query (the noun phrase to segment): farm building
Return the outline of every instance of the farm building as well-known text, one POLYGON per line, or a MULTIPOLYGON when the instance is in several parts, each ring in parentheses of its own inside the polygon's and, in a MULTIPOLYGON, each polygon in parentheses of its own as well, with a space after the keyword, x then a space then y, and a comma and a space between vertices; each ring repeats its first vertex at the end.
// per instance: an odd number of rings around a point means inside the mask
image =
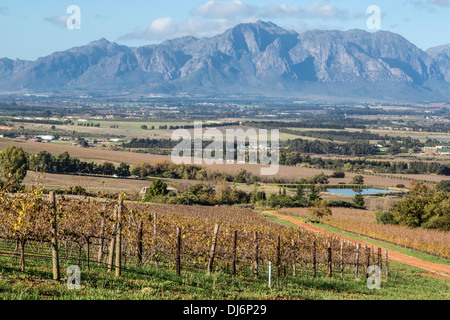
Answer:
POLYGON ((426 147, 424 148, 424 152, 427 154, 435 154, 446 155, 450 155, 450 146, 437 146, 435 147, 426 147))
POLYGON ((36 136, 36 137, 41 139, 45 141, 51 141, 55 139, 55 137, 50 135, 39 135, 41 136, 36 136))
POLYGON ((438 154, 445 155, 450 155, 450 147, 448 146, 438 146, 437 148, 436 146, 437 152, 438 154))

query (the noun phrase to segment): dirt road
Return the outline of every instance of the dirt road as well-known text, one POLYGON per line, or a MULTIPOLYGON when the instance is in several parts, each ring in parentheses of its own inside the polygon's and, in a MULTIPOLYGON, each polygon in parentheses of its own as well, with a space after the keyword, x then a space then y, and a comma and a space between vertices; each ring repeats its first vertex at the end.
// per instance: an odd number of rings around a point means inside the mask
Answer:
MULTIPOLYGON (((431 275, 435 277, 446 278, 450 278, 450 266, 441 264, 424 261, 401 253, 394 250, 388 249, 381 247, 383 253, 387 249, 389 259, 398 262, 406 264, 410 266, 419 268, 428 271, 431 275)), ((327 231, 313 225, 300 221, 292 216, 284 215, 280 214, 275 211, 264 211, 264 213, 271 214, 279 218, 292 223, 304 229, 314 232, 336 237, 347 241, 349 240, 354 243, 358 243, 362 245, 373 246, 371 243, 358 240, 327 231)))

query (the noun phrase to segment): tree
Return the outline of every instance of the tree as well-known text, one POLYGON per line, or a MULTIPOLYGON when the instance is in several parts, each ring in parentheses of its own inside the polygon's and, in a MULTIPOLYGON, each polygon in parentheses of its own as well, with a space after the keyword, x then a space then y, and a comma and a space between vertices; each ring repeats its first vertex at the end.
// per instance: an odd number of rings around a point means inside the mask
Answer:
POLYGON ((436 190, 440 191, 444 191, 448 193, 450 193, 450 180, 441 180, 436 186, 436 190))
POLYGON ((167 188, 167 184, 162 181, 158 179, 153 181, 151 186, 150 187, 147 192, 146 199, 146 201, 150 201, 153 198, 157 196, 164 195, 168 193, 167 188))
POLYGON ((136 176, 140 176, 140 172, 141 168, 138 166, 136 167, 134 167, 131 172, 131 175, 136 176))
POLYGON ((49 173, 53 172, 54 161, 54 157, 48 152, 46 151, 42 151, 37 154, 31 155, 29 158, 29 169, 33 171, 40 172, 49 172, 49 173))
POLYGON ((345 178, 345 173, 343 172, 335 171, 335 173, 334 171, 330 177, 333 178, 345 178))
POLYGON ((20 148, 14 146, 10 146, 3 149, 0 153, 0 179, 4 180, 9 179, 14 184, 22 182, 25 177, 27 173, 28 167, 28 159, 26 153, 20 148))
POLYGON ((328 205, 328 202, 324 200, 316 200, 312 202, 312 207, 308 208, 308 213, 316 217, 321 218, 324 216, 331 216, 332 212, 328 205))
POLYGON ((242 169, 239 169, 235 175, 233 182, 240 183, 245 183, 251 181, 251 173, 246 170, 241 168, 242 169))
POLYGON ((312 185, 310 186, 309 201, 310 203, 314 203, 315 201, 320 200, 319 194, 319 190, 314 186, 316 185, 312 185))
POLYGON ((397 224, 397 223, 392 213, 380 210, 377 210, 375 213, 375 219, 376 223, 381 224, 397 224))
POLYGON ((56 157, 55 162, 57 172, 62 173, 74 172, 75 170, 74 162, 73 161, 68 153, 69 152, 64 152, 56 157))
POLYGON ((364 177, 361 175, 357 175, 355 176, 354 176, 351 182, 350 183, 350 184, 363 185, 364 183, 364 177))
POLYGON ((365 202, 364 197, 361 193, 357 193, 354 197, 353 202, 353 204, 357 207, 361 208, 365 208, 365 202))
POLYGON ((121 177, 127 177, 131 175, 130 172, 130 166, 128 164, 121 162, 123 163, 120 163, 116 171, 117 175, 121 177))
POLYGON ((294 201, 297 206, 305 206, 307 202, 306 197, 305 199, 305 194, 303 185, 299 184, 296 189, 296 193, 294 197, 293 198, 294 201))
POLYGON ((396 203, 390 210, 396 222, 403 226, 416 227, 433 228, 442 230, 446 230, 450 229, 450 199, 449 194, 443 191, 437 191, 434 187, 421 183, 414 182, 408 193, 404 199, 396 203))
POLYGON ((78 140, 78 144, 85 148, 89 147, 89 143, 83 138, 79 138, 78 140))
POLYGON ((115 174, 116 170, 114 164, 110 162, 106 162, 102 164, 99 169, 100 169, 101 173, 105 175, 111 175, 115 174))

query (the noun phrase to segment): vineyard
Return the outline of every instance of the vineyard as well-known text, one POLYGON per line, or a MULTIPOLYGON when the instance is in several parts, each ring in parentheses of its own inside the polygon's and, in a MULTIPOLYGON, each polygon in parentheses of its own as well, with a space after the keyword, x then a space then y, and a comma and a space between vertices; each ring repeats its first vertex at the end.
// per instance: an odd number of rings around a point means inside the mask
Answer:
MULTIPOLYGON (((448 259, 450 258, 450 233, 445 231, 417 228, 413 229, 405 226, 391 225, 382 225, 375 222, 374 212, 363 210, 343 208, 332 208, 332 216, 326 217, 323 222, 337 228, 381 240, 415 250, 448 259)), ((287 208, 279 210, 280 213, 307 218, 315 218, 304 208, 287 208)))
POLYGON ((60 279, 60 263, 69 261, 89 270, 94 264, 115 272, 116 277, 121 275, 121 268, 131 268, 150 264, 156 267, 171 270, 178 275, 182 272, 222 272, 231 276, 257 279, 263 274, 267 274, 270 261, 277 277, 298 276, 308 271, 315 277, 320 274, 330 277, 343 277, 344 273, 363 277, 369 264, 379 264, 387 274, 387 266, 380 250, 376 251, 372 248, 360 248, 349 242, 345 243, 335 238, 326 237, 297 228, 284 226, 268 220, 252 210, 235 208, 144 204, 128 202, 122 197, 112 200, 63 196, 56 197, 54 193, 44 194, 42 188, 34 188, 27 193, 9 194, 3 191, 0 195, 0 216, 1 256, 15 257, 22 271, 26 271, 28 259, 44 259, 53 269, 54 279, 60 279))

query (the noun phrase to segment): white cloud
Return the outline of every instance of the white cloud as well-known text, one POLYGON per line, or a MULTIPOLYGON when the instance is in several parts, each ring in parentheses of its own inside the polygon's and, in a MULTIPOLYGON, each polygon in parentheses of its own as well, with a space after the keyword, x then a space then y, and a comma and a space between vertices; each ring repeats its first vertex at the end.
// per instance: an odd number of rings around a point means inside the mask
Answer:
POLYGON ((252 15, 257 9, 244 3, 240 0, 232 0, 227 2, 211 0, 191 10, 191 15, 204 17, 210 19, 226 19, 239 17, 252 15))
POLYGON ((149 27, 148 31, 154 34, 158 35, 162 35, 171 34, 175 32, 176 32, 176 28, 177 28, 173 19, 174 18, 168 17, 164 17, 162 18, 158 18, 152 21, 149 27))
POLYGON ((262 8, 260 15, 265 18, 269 18, 271 19, 275 18, 288 17, 297 17, 304 14, 304 10, 302 10, 299 6, 295 5, 293 5, 289 6, 284 3, 280 3, 282 4, 270 4, 262 8))
MULTIPOLYGON (((216 35, 240 23, 253 22, 259 19, 277 19, 292 18, 306 20, 315 20, 326 21, 336 19, 346 19, 351 18, 348 12, 340 9, 324 1, 312 1, 302 7, 298 5, 288 5, 284 2, 257 7, 248 5, 241 0, 218 1, 214 0, 209 0, 191 10, 190 16, 179 22, 175 21, 172 17, 160 17, 150 22, 149 27, 144 30, 131 32, 122 36, 117 40, 162 40, 190 35, 197 37, 204 37, 216 35)), ((313 26, 323 25, 317 21, 313 21, 310 24, 303 21, 292 22, 287 26, 299 32, 309 29, 313 26)))
POLYGON ((4 15, 5 16, 9 14, 9 8, 7 7, 0 7, 0 15, 4 15))
POLYGON ((315 1, 307 4, 305 8, 303 8, 297 5, 288 5, 283 2, 279 4, 270 4, 265 6, 261 11, 261 16, 268 19, 279 18, 292 17, 306 19, 343 19, 348 18, 348 12, 340 9, 328 3, 320 1, 315 1))
POLYGON ((317 2, 312 2, 307 5, 306 10, 307 16, 312 18, 329 19, 340 18, 338 19, 346 18, 347 16, 347 11, 339 9, 331 4, 319 1, 315 1, 317 2))
POLYGON ((110 19, 111 17, 106 15, 98 14, 94 16, 94 19, 99 19, 97 20, 106 19, 110 19))
POLYGON ((450 0, 427 0, 427 1, 429 4, 438 6, 442 7, 446 7, 450 6, 450 0))
POLYGON ((158 18, 152 21, 147 29, 143 31, 137 31, 126 34, 118 38, 118 40, 163 40, 171 38, 175 38, 185 36, 205 37, 212 36, 223 32, 239 23, 254 21, 257 19, 250 18, 246 18, 238 21, 234 20, 220 19, 201 19, 190 17, 178 23, 174 21, 171 17, 166 17, 164 18, 158 18))
POLYGON ((66 28, 66 22, 68 18, 68 15, 63 14, 58 16, 44 18, 46 19, 43 20, 51 23, 56 26, 60 28, 66 28))

